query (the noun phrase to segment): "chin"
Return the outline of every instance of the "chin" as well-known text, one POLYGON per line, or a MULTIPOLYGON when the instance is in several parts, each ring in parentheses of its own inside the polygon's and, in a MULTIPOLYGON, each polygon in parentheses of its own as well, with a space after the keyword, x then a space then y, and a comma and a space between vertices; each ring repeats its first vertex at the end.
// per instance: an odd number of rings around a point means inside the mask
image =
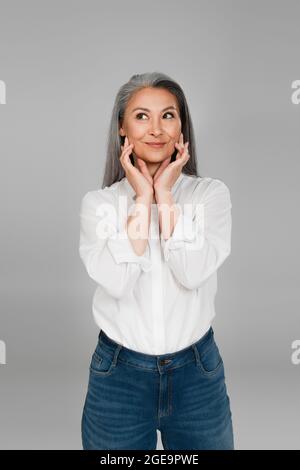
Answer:
POLYGON ((168 158, 164 155, 154 155, 152 156, 147 156, 148 161, 151 162, 155 162, 162 161, 166 158, 168 158))
POLYGON ((144 156, 144 155, 139 156, 135 154, 137 158, 138 158, 146 162, 147 163, 157 163, 161 162, 165 159, 168 157, 164 157, 157 155, 158 156, 149 157, 149 154, 148 156, 144 156))

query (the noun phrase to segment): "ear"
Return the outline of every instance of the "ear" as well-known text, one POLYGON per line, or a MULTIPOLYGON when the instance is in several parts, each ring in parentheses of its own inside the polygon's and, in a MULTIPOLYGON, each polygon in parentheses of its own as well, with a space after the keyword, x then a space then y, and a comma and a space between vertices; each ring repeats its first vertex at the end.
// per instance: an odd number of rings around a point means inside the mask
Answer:
POLYGON ((123 128, 124 127, 120 127, 119 129, 119 133, 120 139, 122 144, 124 145, 124 141, 126 136, 126 134, 123 128))

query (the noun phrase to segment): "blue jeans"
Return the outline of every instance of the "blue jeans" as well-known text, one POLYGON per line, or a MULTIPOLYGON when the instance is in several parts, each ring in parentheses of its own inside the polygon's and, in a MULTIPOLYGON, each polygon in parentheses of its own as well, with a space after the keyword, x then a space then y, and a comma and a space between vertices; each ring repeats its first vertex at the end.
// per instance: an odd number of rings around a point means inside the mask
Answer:
POLYGON ((214 337, 213 327, 209 328, 202 338, 190 346, 176 352, 160 355, 149 355, 129 349, 115 342, 100 329, 97 345, 90 362, 88 386, 81 421, 81 433, 83 449, 112 450, 155 450, 157 443, 157 428, 161 433, 162 444, 165 450, 183 450, 234 449, 232 418, 229 399, 225 383, 224 364, 214 337))

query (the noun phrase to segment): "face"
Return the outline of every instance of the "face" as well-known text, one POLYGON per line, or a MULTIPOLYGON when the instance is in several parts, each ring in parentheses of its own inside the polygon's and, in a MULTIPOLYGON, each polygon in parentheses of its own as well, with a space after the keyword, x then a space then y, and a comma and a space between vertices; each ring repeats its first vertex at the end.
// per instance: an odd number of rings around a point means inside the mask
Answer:
POLYGON ((146 162, 151 163, 161 162, 171 156, 175 150, 175 142, 179 141, 181 130, 181 123, 178 105, 176 97, 168 91, 164 89, 152 88, 145 88, 135 93, 129 101, 126 108, 122 125, 120 129, 120 135, 128 137, 129 143, 134 144, 132 153, 146 162), (148 143, 151 142, 163 143, 162 147, 151 147, 148 143))

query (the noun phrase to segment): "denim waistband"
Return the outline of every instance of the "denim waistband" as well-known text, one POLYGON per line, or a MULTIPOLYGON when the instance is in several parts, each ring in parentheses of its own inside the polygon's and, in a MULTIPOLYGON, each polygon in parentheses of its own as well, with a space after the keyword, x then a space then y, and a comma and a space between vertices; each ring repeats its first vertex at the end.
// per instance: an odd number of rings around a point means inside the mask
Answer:
POLYGON ((211 345, 214 340, 214 331, 212 325, 209 328, 199 340, 191 345, 185 348, 175 352, 158 355, 153 355, 132 350, 116 342, 112 339, 101 329, 98 338, 98 344, 101 349, 114 356, 114 362, 117 362, 118 359, 131 365, 145 369, 162 371, 175 368, 180 367, 192 361, 199 362, 199 355, 203 354, 211 345))

